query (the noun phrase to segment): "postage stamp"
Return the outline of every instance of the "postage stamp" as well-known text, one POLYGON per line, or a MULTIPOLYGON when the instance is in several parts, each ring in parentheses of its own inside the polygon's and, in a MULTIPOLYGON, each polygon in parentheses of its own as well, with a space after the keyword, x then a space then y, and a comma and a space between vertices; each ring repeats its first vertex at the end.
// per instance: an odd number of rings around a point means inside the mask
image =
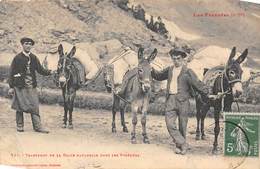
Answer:
POLYGON ((224 155, 227 156, 235 156, 239 157, 241 156, 254 157, 258 157, 259 155, 259 135, 260 113, 248 113, 244 112, 240 113, 236 112, 224 112, 224 122, 225 120, 224 127, 224 155))

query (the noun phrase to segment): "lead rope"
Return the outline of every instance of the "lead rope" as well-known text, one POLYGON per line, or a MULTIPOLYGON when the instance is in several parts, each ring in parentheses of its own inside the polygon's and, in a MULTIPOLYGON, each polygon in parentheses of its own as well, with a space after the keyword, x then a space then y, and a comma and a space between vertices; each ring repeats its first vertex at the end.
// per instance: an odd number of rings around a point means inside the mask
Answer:
POLYGON ((126 103, 131 104, 130 102, 123 98, 118 94, 116 94, 115 89, 114 83, 113 85, 112 83, 111 87, 113 94, 118 97, 118 98, 126 103))
POLYGON ((240 112, 240 108, 237 100, 235 101, 236 103, 238 112, 240 112))
MULTIPOLYGON (((111 65, 118 60, 123 57, 124 60, 125 60, 124 56, 130 52, 131 51, 128 50, 124 51, 124 53, 122 53, 118 56, 110 63, 105 66, 107 66, 111 65)), ((114 85, 110 88, 112 88, 112 91, 114 95, 118 97, 118 98, 126 103, 131 104, 130 102, 123 98, 118 94, 116 94, 114 85)), ((130 68, 130 65, 127 66, 130 68)))
MULTIPOLYGON (((112 83, 113 84, 109 84, 109 86, 111 89, 113 94, 118 97, 118 98, 126 103, 130 103, 129 104, 131 103, 117 94, 116 93, 114 84, 112 83)), ((110 76, 109 75, 109 77, 110 77, 110 76)))
MULTIPOLYGON (((224 72, 226 72, 225 69, 224 71, 221 75, 221 92, 223 95, 224 96, 220 99, 222 99, 221 102, 221 112, 225 111, 224 110, 224 98, 225 96, 228 92, 229 91, 225 92, 224 91, 224 83, 223 85, 224 81, 224 72)), ((237 107, 237 111, 240 112, 240 109, 237 98, 234 102, 236 102, 237 107)))
POLYGON ((112 89, 113 94, 118 97, 118 98, 126 103, 131 104, 130 102, 120 96, 121 95, 116 94, 114 89, 112 89))
MULTIPOLYGON (((224 73, 222 73, 221 76, 221 92, 224 93, 224 85, 223 87, 224 79, 224 73)), ((223 97, 221 99, 221 112, 223 112, 224 108, 224 99, 225 95, 223 95, 223 97)))

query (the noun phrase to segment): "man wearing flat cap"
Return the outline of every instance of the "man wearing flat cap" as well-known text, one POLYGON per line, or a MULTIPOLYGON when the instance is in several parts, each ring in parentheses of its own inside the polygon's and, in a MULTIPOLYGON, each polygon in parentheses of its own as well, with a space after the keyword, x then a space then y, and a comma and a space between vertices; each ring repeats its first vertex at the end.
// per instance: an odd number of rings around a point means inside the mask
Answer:
POLYGON ((170 50, 169 54, 173 62, 173 64, 161 71, 152 70, 152 77, 156 80, 162 81, 167 80, 166 100, 165 117, 166 125, 169 133, 176 145, 175 153, 185 155, 189 146, 186 142, 186 133, 188 118, 188 113, 192 111, 190 111, 190 106, 189 99, 192 95, 192 90, 196 90, 203 95, 208 96, 208 88, 199 80, 195 74, 191 69, 187 68, 186 63, 184 59, 187 55, 183 49, 179 48, 174 49, 170 50), (177 117, 179 122, 178 127, 177 128, 176 121, 177 117))
POLYGON ((30 38, 25 37, 20 40, 23 50, 23 51, 16 55, 13 60, 11 64, 10 70, 9 83, 10 88, 8 93, 13 96, 12 109, 16 110, 16 116, 17 132, 24 132, 24 118, 23 113, 25 112, 31 114, 32 123, 33 125, 33 129, 37 132, 46 133, 50 133, 42 127, 39 112, 39 105, 38 94, 36 89, 37 85, 36 76, 36 72, 42 75, 47 76, 52 74, 52 72, 43 68, 39 60, 35 55, 31 53, 31 49, 35 42, 30 38))

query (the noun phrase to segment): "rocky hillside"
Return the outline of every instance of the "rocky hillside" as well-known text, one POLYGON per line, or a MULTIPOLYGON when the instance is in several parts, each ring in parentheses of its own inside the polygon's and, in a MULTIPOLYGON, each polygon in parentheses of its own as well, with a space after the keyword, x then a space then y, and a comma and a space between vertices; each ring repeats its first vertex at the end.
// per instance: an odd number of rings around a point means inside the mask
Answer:
MULTIPOLYGON (((0 1, 0 52, 6 51, 11 52, 15 51, 19 49, 19 39, 24 36, 28 35, 37 40, 36 50, 41 53, 49 51, 50 45, 58 43, 65 40, 72 43, 101 41, 111 39, 118 39, 121 43, 132 46, 136 44, 152 44, 163 47, 170 47, 169 42, 160 36, 146 28, 146 26, 141 21, 134 19, 131 13, 124 11, 114 3, 121 0, 33 0, 27 1, 0 1)), ((145 9, 146 13, 156 16, 160 16, 177 25, 182 30, 197 35, 202 38, 189 42, 194 46, 217 45, 224 47, 236 45, 240 48, 250 47, 253 55, 259 54, 260 36, 258 32, 260 26, 259 17, 259 10, 242 4, 237 0, 222 0, 218 1, 208 0, 196 0, 192 1, 184 0, 163 0, 159 1, 141 0, 129 0, 130 4, 140 4, 145 9), (229 14, 233 13, 237 16, 229 17, 195 17, 195 15, 206 13, 222 13, 229 14)), ((177 34, 176 37, 181 36, 177 34)))
POLYGON ((221 47, 230 48, 233 46, 237 46, 241 51, 249 47, 250 56, 256 59, 259 59, 260 51, 260 36, 259 32, 260 28, 260 5, 253 4, 239 1, 240 0, 221 0, 217 1, 213 0, 162 0, 158 1, 142 0, 131 0, 132 3, 141 4, 147 12, 154 16, 160 16, 173 22, 179 26, 184 31, 200 36, 202 38, 189 42, 197 48, 209 45, 216 45, 221 47), (212 14, 225 14, 225 17, 217 16, 212 16, 212 14), (211 16, 206 16, 206 13, 211 14, 211 16))
POLYGON ((136 20, 129 14, 117 7, 112 1, 106 0, 84 0, 86 1, 78 0, 46 0, 32 1, 8 1, 0 2, 0 52, 11 53, 20 51, 19 39, 24 36, 29 36, 36 40, 35 50, 39 53, 44 53, 52 51, 52 46, 64 41, 72 43, 85 42, 95 42, 113 39, 117 39, 123 44, 134 47, 137 44, 144 44, 147 46, 153 45, 170 47, 170 44, 164 39, 146 28, 142 22, 136 20), (150 42, 152 38, 154 42, 150 42))
POLYGON ((21 37, 29 36, 36 40, 35 52, 44 54, 56 52, 58 44, 64 41, 74 44, 85 43, 93 44, 97 47, 105 41, 110 43, 107 45, 102 45, 107 49, 100 49, 97 53, 107 60, 112 57, 107 51, 112 46, 114 41, 132 47, 135 51, 140 44, 146 47, 157 47, 160 52, 158 56, 165 56, 171 47, 176 44, 188 44, 192 47, 198 50, 207 46, 213 45, 225 48, 231 48, 236 45, 240 52, 249 47, 249 57, 247 66, 255 68, 259 67, 260 43, 260 35, 257 30, 260 30, 259 13, 259 7, 242 4, 236 0, 223 0, 219 1, 209 0, 196 0, 192 1, 184 0, 163 0, 159 1, 141 0, 129 0, 129 7, 140 4, 144 9, 147 16, 153 15, 155 17, 160 16, 163 20, 169 30, 177 40, 173 39, 170 41, 147 28, 144 22, 134 18, 131 12, 123 10, 117 6, 117 2, 122 0, 41 0, 8 1, 0 1, 0 62, 8 64, 14 54, 21 50, 19 41, 21 37), (197 16, 206 13, 213 13, 236 14, 236 16, 222 17, 215 17, 197 16))

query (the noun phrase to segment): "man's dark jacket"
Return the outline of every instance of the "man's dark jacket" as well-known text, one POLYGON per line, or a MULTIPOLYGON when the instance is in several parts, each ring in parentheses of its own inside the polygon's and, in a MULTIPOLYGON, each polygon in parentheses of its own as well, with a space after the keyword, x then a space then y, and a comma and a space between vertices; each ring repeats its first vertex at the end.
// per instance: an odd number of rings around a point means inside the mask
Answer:
MULTIPOLYGON (((190 98, 195 90, 199 92, 201 94, 205 96, 208 94, 208 89, 206 85, 198 79, 195 73, 190 69, 185 66, 183 66, 181 71, 178 77, 177 87, 177 91, 176 98, 180 101, 184 101, 190 98)), ((153 69, 151 73, 152 73, 152 77, 156 80, 160 81, 167 80, 167 87, 166 96, 167 100, 169 96, 170 85, 172 80, 173 66, 170 66, 161 71, 157 71, 153 69)))
MULTIPOLYGON (((11 64, 9 78, 9 84, 10 88, 16 87, 21 88, 25 87, 25 78, 27 67, 27 65, 29 58, 23 54, 23 51, 15 56, 11 64)), ((36 70, 39 74, 47 76, 51 74, 51 71, 43 68, 39 60, 34 54, 30 53, 31 62, 30 63, 30 70, 32 78, 33 83, 32 84, 34 89, 37 85, 36 76, 36 70)))

